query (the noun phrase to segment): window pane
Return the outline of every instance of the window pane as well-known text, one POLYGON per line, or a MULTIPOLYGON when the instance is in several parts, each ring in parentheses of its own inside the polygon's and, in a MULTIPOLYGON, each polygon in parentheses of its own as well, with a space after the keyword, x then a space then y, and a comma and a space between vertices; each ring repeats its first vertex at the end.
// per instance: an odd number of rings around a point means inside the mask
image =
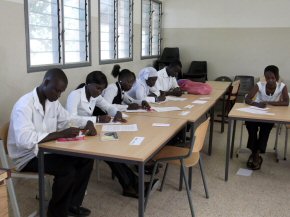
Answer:
POLYGON ((30 65, 33 66, 47 64, 55 64, 59 63, 59 52, 58 23, 58 11, 57 0, 48 0, 44 1, 40 0, 28 0, 28 17, 29 21, 28 23, 29 27, 30 57, 30 65))
POLYGON ((118 7, 118 58, 130 58, 131 52, 130 53, 131 45, 130 43, 131 39, 131 12, 131 0, 119 0, 118 7))
POLYGON ((142 3, 142 56, 148 56, 150 55, 149 50, 150 52, 150 10, 151 12, 150 4, 150 0, 143 0, 142 3))
POLYGON ((115 39, 114 34, 115 36, 115 32, 114 25, 115 27, 114 10, 114 4, 115 6, 114 0, 104 0, 100 1, 100 17, 99 15, 100 21, 100 59, 103 60, 107 60, 114 59, 114 43, 115 39))
POLYGON ((159 48, 160 30, 160 15, 161 17, 160 10, 160 4, 155 2, 152 2, 152 37, 152 55, 159 55, 159 48))
POLYGON ((83 62, 87 61, 88 45, 87 47, 88 27, 87 21, 86 19, 87 13, 85 5, 86 0, 63 0, 64 6, 64 37, 65 59, 65 63, 70 63, 83 62))

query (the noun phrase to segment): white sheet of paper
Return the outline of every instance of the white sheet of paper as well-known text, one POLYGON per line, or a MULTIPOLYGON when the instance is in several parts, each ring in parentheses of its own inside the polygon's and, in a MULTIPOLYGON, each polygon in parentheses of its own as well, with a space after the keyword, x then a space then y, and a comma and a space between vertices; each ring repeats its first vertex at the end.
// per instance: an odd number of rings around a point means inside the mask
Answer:
POLYGON ((269 109, 270 108, 260 108, 255 106, 251 106, 248 108, 255 109, 265 111, 269 109))
POLYGON ((146 110, 142 109, 138 109, 136 110, 126 110, 127 113, 136 113, 149 112, 146 110))
POLYGON ((166 96, 166 101, 184 101, 188 98, 175 97, 173 96, 166 96))
POLYGON ((183 112, 179 113, 179 115, 184 116, 188 115, 190 112, 191 111, 181 111, 183 112))
POLYGON ((209 97, 200 97, 199 99, 202 100, 206 100, 211 98, 209 97))
POLYGON ((140 145, 144 139, 144 137, 134 137, 132 141, 131 140, 130 145, 140 145))
POLYGON ((115 125, 107 124, 102 126, 102 131, 109 132, 118 132, 122 131, 126 132, 131 131, 138 131, 138 129, 137 124, 125 125, 115 125))
POLYGON ((191 103, 196 104, 204 104, 208 102, 209 101, 201 100, 195 100, 191 103))
POLYGON ((183 108, 187 109, 190 109, 194 107, 194 105, 188 105, 183 108))
POLYGON ((168 123, 153 123, 152 126, 155 127, 168 127, 171 125, 168 123))
POLYGON ((158 112, 162 112, 175 111, 182 110, 178 107, 152 107, 150 108, 158 112))
POLYGON ((268 115, 274 115, 274 113, 270 113, 265 110, 254 109, 249 107, 245 107, 247 108, 240 108, 236 110, 240 111, 245 112, 253 114, 268 115))
POLYGON ((236 174, 242 176, 251 176, 253 171, 253 170, 246 169, 240 168, 237 172, 236 174))
POLYGON ((122 113, 122 117, 124 118, 128 118, 130 116, 125 113, 122 113))

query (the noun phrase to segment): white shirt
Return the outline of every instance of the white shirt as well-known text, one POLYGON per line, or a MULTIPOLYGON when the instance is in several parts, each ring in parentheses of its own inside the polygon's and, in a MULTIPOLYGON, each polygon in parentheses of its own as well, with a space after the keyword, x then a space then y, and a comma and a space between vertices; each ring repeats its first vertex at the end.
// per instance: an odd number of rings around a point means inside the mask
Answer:
POLYGON ((267 95, 266 92, 266 82, 258 82, 257 85, 259 89, 259 90, 256 97, 255 102, 276 102, 280 100, 282 93, 283 89, 285 86, 285 84, 281 82, 280 83, 276 82, 276 88, 273 94, 271 95, 267 95))
POLYGON ((8 135, 8 152, 14 163, 17 170, 23 169, 28 162, 38 154, 38 143, 51 133, 68 128, 72 123, 77 127, 84 127, 87 121, 78 117, 71 117, 58 101, 51 102, 46 99, 45 106, 45 113, 40 102, 35 88, 33 91, 21 97, 14 106, 11 114, 10 125, 8 135))
POLYGON ((111 104, 109 103, 100 95, 96 98, 90 97, 90 99, 88 102, 86 95, 85 87, 78 89, 71 92, 68 97, 66 107, 68 111, 71 115, 80 116, 81 116, 87 120, 91 120, 92 122, 96 123, 96 116, 92 116, 95 106, 99 107, 101 109, 106 112, 111 116, 115 116, 118 110, 111 104))
POLYGON ((170 89, 179 87, 179 86, 175 77, 168 76, 166 69, 166 67, 162 68, 164 69, 158 71, 158 78, 154 87, 150 88, 150 91, 156 95, 157 96, 161 95, 160 94, 159 90, 164 91, 169 91, 170 89))
MULTIPOLYGON (((126 92, 122 91, 122 104, 113 104, 117 110, 118 109, 120 111, 126 111, 128 107, 128 104, 135 103, 141 105, 142 101, 133 99, 133 98, 129 96, 126 92)), ((116 84, 117 83, 113 83, 109 85, 108 86, 103 92, 103 96, 104 98, 107 102, 112 104, 114 99, 118 94, 118 88, 116 84)))
POLYGON ((147 85, 145 80, 137 79, 132 88, 127 92, 129 96, 130 96, 135 99, 140 100, 146 100, 148 102, 155 102, 155 97, 148 97, 150 87, 147 85))

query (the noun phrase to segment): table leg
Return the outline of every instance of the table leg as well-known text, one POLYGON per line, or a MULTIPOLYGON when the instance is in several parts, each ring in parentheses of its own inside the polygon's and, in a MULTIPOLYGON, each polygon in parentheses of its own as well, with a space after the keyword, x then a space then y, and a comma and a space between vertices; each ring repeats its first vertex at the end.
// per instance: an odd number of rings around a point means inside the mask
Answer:
POLYGON ((236 127, 236 120, 234 120, 234 122, 232 134, 231 148, 230 153, 230 157, 232 160, 233 156, 234 144, 235 137, 236 127))
POLYGON ((45 202, 44 204, 45 196, 45 190, 44 173, 44 152, 40 149, 39 148, 38 155, 38 161, 39 179, 39 211, 40 217, 44 217, 46 216, 45 211, 45 202))
POLYGON ((228 181, 228 177, 229 163, 230 151, 232 131, 232 121, 234 120, 228 119, 228 132, 227 139, 226 154, 226 158, 225 173, 225 181, 228 181))
POLYGON ((213 135, 214 119, 214 108, 215 107, 211 108, 210 113, 210 127, 209 142, 208 151, 208 155, 211 155, 212 151, 212 141, 213 135))
POLYGON ((137 216, 141 217, 144 217, 144 164, 143 162, 138 164, 139 178, 138 177, 139 185, 138 184, 139 191, 138 207, 139 215, 137 216))
POLYGON ((225 116, 225 94, 223 94, 222 107, 222 116, 221 129, 221 133, 225 132, 224 131, 225 116))

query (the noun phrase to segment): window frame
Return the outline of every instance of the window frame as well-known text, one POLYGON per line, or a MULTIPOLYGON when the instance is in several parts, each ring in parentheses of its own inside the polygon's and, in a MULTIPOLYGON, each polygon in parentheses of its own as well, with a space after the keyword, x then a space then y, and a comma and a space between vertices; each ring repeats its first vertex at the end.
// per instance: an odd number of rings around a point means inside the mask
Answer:
POLYGON ((45 64, 34 66, 31 65, 30 50, 30 45, 29 22, 29 14, 28 1, 30 0, 25 0, 24 3, 25 28, 26 46, 26 53, 27 69, 28 73, 33 72, 45 71, 51 68, 55 67, 63 69, 73 68, 86 67, 92 65, 91 32, 91 0, 85 0, 87 9, 86 17, 87 33, 86 39, 87 59, 89 59, 85 62, 65 63, 65 45, 64 40, 65 42, 64 33, 65 30, 64 25, 64 4, 63 0, 57 0, 58 10, 58 43, 59 57, 61 60, 59 63, 45 64))
MULTIPOLYGON (((159 26, 159 36, 160 34, 159 41, 159 46, 158 55, 150 55, 151 52, 152 54, 152 23, 150 23, 149 30, 150 35, 149 44, 149 56, 143 56, 142 53, 142 49, 143 49, 142 45, 143 33, 142 35, 143 21, 143 1, 145 0, 142 0, 141 3, 141 38, 140 43, 141 47, 140 54, 141 60, 148 59, 158 58, 161 54, 161 50, 162 32, 162 19, 163 11, 162 2, 158 0, 147 0, 150 1, 150 6, 152 11, 152 2, 154 2, 160 5, 159 26)), ((152 22, 152 15, 150 15, 150 19, 152 22)))
POLYGON ((129 33, 130 31, 129 38, 129 51, 130 57, 126 58, 116 58, 117 55, 118 57, 118 38, 117 33, 118 35, 118 0, 114 0, 114 6, 116 6, 117 4, 117 9, 115 8, 114 7, 114 11, 116 11, 114 14, 115 25, 114 30, 114 43, 113 47, 115 48, 114 51, 114 59, 110 59, 104 60, 101 59, 101 0, 98 0, 98 25, 99 49, 98 47, 99 53, 99 65, 116 63, 127 62, 133 61, 133 38, 134 36, 133 31, 134 19, 133 21, 134 13, 134 0, 129 0, 131 9, 129 8, 130 12, 131 12, 129 16, 129 33), (130 24, 130 20, 131 22, 131 27, 130 24))

